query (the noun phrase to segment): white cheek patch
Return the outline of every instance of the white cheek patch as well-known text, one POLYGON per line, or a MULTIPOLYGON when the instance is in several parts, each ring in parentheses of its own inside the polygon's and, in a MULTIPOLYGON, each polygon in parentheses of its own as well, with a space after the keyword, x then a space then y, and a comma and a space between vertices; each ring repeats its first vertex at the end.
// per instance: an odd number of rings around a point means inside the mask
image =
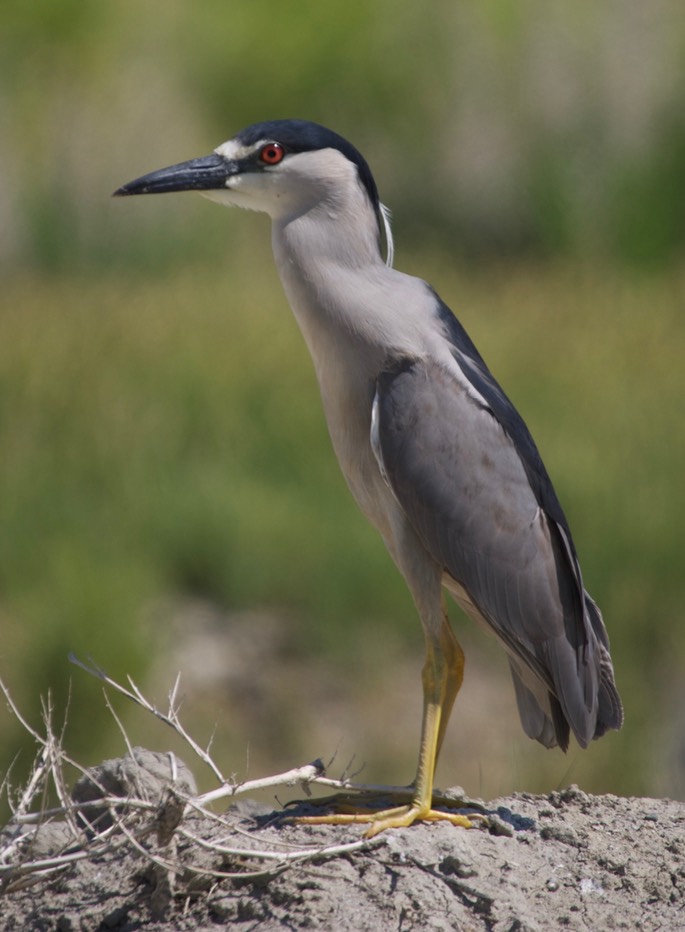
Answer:
POLYGON ((234 206, 230 200, 230 196, 225 189, 213 189, 209 190, 203 190, 199 192, 201 196, 215 203, 225 206, 234 206))
POLYGON ((206 190, 200 192, 203 196, 212 201, 220 204, 224 206, 240 206, 235 196, 242 183, 243 178, 239 175, 235 175, 227 178, 221 188, 206 190))
POLYGON ((230 177, 221 188, 200 191, 202 195, 208 199, 223 206, 232 207, 268 212, 268 206, 263 203, 259 196, 260 192, 252 188, 250 182, 255 176, 244 177, 239 175, 230 177))
POLYGON ((204 190, 200 192, 202 196, 210 200, 223 206, 227 206, 231 207, 238 206, 248 206, 242 203, 243 199, 238 197, 235 191, 228 188, 220 188, 211 190, 204 190))
POLYGON ((234 160, 238 161, 252 154, 258 149, 265 144, 266 140, 257 143, 249 146, 242 145, 236 139, 230 139, 215 149, 215 153, 229 160, 234 160))

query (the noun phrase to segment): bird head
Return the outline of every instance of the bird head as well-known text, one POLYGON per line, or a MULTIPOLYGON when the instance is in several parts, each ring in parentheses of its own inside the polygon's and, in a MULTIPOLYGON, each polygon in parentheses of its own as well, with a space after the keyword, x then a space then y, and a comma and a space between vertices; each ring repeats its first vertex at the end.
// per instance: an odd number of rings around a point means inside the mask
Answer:
POLYGON ((341 202, 360 197, 372 210, 390 252, 391 239, 387 212, 380 202, 375 180, 365 159, 355 147, 341 136, 318 124, 303 120, 275 120, 251 125, 215 149, 211 155, 179 163, 147 174, 124 185, 114 192, 115 196, 163 193, 188 190, 198 191, 210 199, 227 206, 236 206, 266 213, 275 220, 296 216, 320 205, 334 214, 341 202))

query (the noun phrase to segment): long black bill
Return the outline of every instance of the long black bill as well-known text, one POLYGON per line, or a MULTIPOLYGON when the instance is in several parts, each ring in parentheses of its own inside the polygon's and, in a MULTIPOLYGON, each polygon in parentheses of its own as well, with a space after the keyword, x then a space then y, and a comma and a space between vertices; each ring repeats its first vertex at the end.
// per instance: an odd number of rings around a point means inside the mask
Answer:
POLYGON ((125 184, 113 192, 113 196, 165 193, 174 191, 193 190, 209 190, 223 188, 228 177, 235 173, 235 164, 216 153, 208 156, 184 162, 155 171, 125 184))

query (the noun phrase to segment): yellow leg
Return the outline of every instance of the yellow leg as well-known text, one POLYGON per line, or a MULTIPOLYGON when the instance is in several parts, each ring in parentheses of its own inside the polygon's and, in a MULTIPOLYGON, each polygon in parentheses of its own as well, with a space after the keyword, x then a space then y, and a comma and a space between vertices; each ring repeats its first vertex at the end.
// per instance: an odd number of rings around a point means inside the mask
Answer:
POLYGON ((442 623, 437 637, 426 636, 426 657, 422 673, 423 693, 423 717, 419 758, 412 801, 406 805, 374 812, 337 813, 325 816, 304 817, 296 820, 303 823, 328 824, 371 823, 365 837, 371 837, 389 828, 406 827, 417 821, 445 820, 465 828, 472 828, 472 822, 464 815, 432 809, 432 798, 435 766, 453 704, 463 680, 464 655, 452 631, 443 608, 442 623))
POLYGON ((463 651, 456 638, 449 623, 443 596, 442 615, 442 621, 439 639, 439 648, 444 658, 446 668, 437 743, 435 755, 436 761, 441 749, 446 729, 454 702, 463 682, 465 660, 463 651))

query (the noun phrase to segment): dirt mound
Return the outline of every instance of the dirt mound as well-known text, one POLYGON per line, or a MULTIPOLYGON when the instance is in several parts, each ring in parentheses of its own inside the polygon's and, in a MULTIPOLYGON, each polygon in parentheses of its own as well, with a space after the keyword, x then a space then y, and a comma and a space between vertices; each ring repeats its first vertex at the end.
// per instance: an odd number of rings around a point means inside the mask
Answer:
POLYGON ((82 778, 71 796, 78 808, 70 819, 34 827, 9 826, 0 838, 0 925, 5 931, 82 930, 199 932, 227 925, 236 930, 324 929, 384 930, 487 930, 491 932, 522 932, 526 930, 685 929, 685 804, 662 800, 588 796, 574 787, 544 797, 520 794, 486 804, 487 823, 469 832, 441 822, 388 832, 364 842, 362 827, 293 825, 286 817, 306 810, 306 804, 276 811, 246 801, 216 817, 188 802, 194 783, 186 767, 175 773, 173 786, 164 774, 165 757, 136 749, 132 756, 146 773, 140 780, 129 757, 93 768, 91 786, 82 778), (110 803, 97 803, 94 784, 110 803))

